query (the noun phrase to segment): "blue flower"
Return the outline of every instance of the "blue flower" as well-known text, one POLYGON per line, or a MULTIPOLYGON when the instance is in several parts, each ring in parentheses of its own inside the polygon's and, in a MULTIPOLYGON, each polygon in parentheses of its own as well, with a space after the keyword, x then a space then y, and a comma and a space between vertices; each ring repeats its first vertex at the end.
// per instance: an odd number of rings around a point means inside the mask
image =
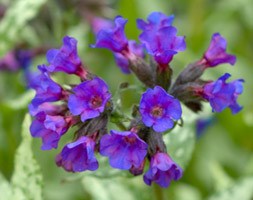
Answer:
POLYGON ((58 143, 62 135, 68 131, 69 125, 67 121, 63 116, 59 115, 48 115, 48 114, 44 112, 39 112, 35 117, 30 127, 30 132, 33 137, 37 137, 42 139, 42 145, 41 149, 44 150, 51 150, 52 148, 56 148, 58 147, 58 143))
POLYGON ((34 56, 32 51, 30 50, 16 49, 14 50, 9 52, 4 55, 0 60, 0 70, 12 71, 16 71, 20 69, 26 69, 31 65, 32 59, 34 56))
POLYGON ((197 138, 200 138, 203 134, 204 136, 204 134, 210 126, 214 124, 215 120, 214 116, 210 116, 212 117, 202 118, 198 119, 196 122, 196 134, 197 138))
POLYGON ((92 22, 92 25, 93 31, 96 35, 96 43, 95 45, 91 45, 91 47, 96 48, 106 48, 112 51, 115 59, 116 64, 117 64, 123 73, 127 74, 131 73, 129 66, 130 65, 129 60, 136 60, 137 56, 138 57, 144 58, 143 45, 138 44, 133 40, 128 40, 125 35, 124 30, 127 20, 119 16, 114 19, 114 22, 113 22, 109 20, 99 18, 95 18, 92 22))
POLYGON ((91 26, 93 32, 95 32, 93 33, 97 35, 100 30, 105 29, 113 29, 114 27, 114 22, 112 20, 98 17, 94 17, 91 21, 91 26))
POLYGON ((150 166, 149 170, 145 173, 144 177, 144 181, 147 185, 151 185, 152 181, 156 183, 162 187, 167 188, 170 184, 171 180, 179 180, 182 176, 183 172, 181 168, 165 153, 159 153, 159 152, 154 155, 151 158, 150 166))
POLYGON ((79 172, 87 170, 93 171, 97 169, 98 167, 98 162, 96 158, 94 153, 95 145, 95 141, 89 137, 82 136, 77 140, 74 142, 68 144, 62 149, 61 153, 56 156, 56 163, 59 167, 63 167, 66 171, 75 172, 79 172))
POLYGON ((167 16, 164 14, 160 12, 152 12, 148 17, 147 19, 148 23, 141 19, 137 19, 137 27, 142 30, 145 31, 154 31, 154 32, 160 29, 161 28, 167 27, 172 25, 174 19, 174 15, 167 16))
POLYGON ((227 63, 234 65, 236 61, 236 56, 229 54, 226 53, 226 48, 227 44, 225 38, 224 38, 218 33, 214 33, 216 34, 213 34, 210 45, 207 50, 204 54, 203 59, 199 62, 203 63, 208 67, 214 67, 220 64, 227 63))
POLYGON ((61 110, 65 108, 62 108, 62 105, 55 105, 51 103, 47 102, 46 102, 44 103, 43 103, 38 106, 34 106, 33 104, 29 104, 28 109, 29 107, 29 112, 31 115, 32 116, 36 116, 38 113, 43 112, 44 112, 50 115, 53 115, 58 112, 60 113, 61 110))
POLYGON ((159 65, 160 69, 166 69, 168 64, 170 63, 174 55, 178 53, 178 51, 184 51, 186 47, 185 41, 183 36, 177 36, 177 29, 171 25, 173 21, 173 16, 167 17, 160 13, 152 13, 148 18, 149 23, 145 23, 145 22, 141 20, 137 20, 138 28, 143 30, 139 37, 140 42, 145 45, 148 53, 153 56, 155 60, 159 65))
POLYGON ((172 96, 167 93, 164 89, 159 86, 157 86, 153 89, 149 89, 143 94, 140 103, 140 111, 142 118, 143 123, 148 127, 153 127, 153 129, 157 132, 163 132, 167 130, 172 128, 174 125, 174 121, 180 119, 182 114, 182 111, 181 106, 179 101, 172 96))
POLYGON ((134 133, 130 131, 121 132, 113 130, 112 130, 110 135, 107 134, 102 137, 100 143, 100 153, 101 155, 109 157, 109 161, 111 166, 118 169, 127 170, 133 167, 137 168, 141 166, 147 153, 147 144, 142 140, 134 133))
POLYGON ((41 104, 45 102, 54 102, 63 99, 65 96, 64 91, 61 86, 52 80, 49 74, 46 70, 46 66, 42 65, 38 67, 41 73, 36 76, 34 76, 30 83, 31 88, 33 88, 36 92, 36 94, 31 103, 34 106, 32 107, 37 107, 41 104))
MULTIPOLYGON (((123 73, 127 74, 131 73, 130 69, 129 68, 129 56, 125 55, 124 55, 121 53, 114 53, 114 55, 116 63, 119 67, 123 73)), ((128 42, 128 51, 135 55, 135 56, 143 58, 144 57, 143 46, 144 45, 137 44, 135 41, 131 40, 129 41, 128 42)))
POLYGON ((112 95, 109 93, 107 84, 101 79, 97 77, 93 79, 83 82, 75 87, 73 90, 74 94, 73 94, 69 96, 68 107, 70 111, 74 116, 79 115, 81 115, 81 121, 83 122, 87 120, 88 119, 94 118, 98 116, 104 111, 106 104, 112 95))
POLYGON ((113 27, 107 26, 106 27, 102 26, 97 33, 96 38, 96 42, 93 46, 92 44, 91 47, 96 48, 106 48, 114 52, 118 52, 119 53, 124 50, 127 49, 128 41, 125 35, 124 30, 125 25, 127 22, 127 20, 120 16, 116 16, 114 20, 115 25, 113 27))
POLYGON ((59 71, 64 72, 68 74, 75 74, 83 78, 84 79, 86 79, 87 72, 86 71, 82 66, 82 64, 81 60, 78 55, 77 50, 77 43, 76 39, 68 36, 63 37, 63 45, 59 50, 57 49, 52 49, 47 52, 47 59, 50 65, 47 67, 48 71, 53 72, 57 72, 59 71))
POLYGON ((211 108, 212 106, 213 111, 218 112, 222 112, 225 108, 229 107, 231 110, 233 114, 235 114, 239 112, 242 108, 237 102, 237 99, 240 94, 242 94, 243 90, 243 84, 244 80, 240 79, 233 81, 229 83, 226 83, 226 81, 231 75, 227 73, 226 73, 217 80, 206 84, 203 88, 203 98, 210 102, 211 108))

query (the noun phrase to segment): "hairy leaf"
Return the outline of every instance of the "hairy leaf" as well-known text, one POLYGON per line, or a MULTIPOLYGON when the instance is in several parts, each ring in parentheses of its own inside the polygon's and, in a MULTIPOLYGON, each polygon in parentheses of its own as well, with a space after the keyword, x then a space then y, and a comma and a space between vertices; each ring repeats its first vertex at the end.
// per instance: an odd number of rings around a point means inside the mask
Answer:
POLYGON ((20 33, 28 21, 34 18, 38 12, 40 7, 47 1, 45 0, 16 0, 10 7, 7 11, 4 17, 1 21, 0 26, 0 56, 12 48, 15 43, 19 42, 20 37, 20 33))
POLYGON ((6 200, 11 200, 11 195, 12 193, 10 185, 8 181, 4 178, 2 174, 0 174, 0 189, 1 199, 6 200))
POLYGON ((253 197, 253 189, 252 191, 253 185, 253 177, 248 177, 240 180, 230 187, 215 194, 208 198, 207 200, 239 200, 237 199, 246 200, 251 200, 253 197))
POLYGON ((31 123, 30 115, 29 117, 28 113, 25 117, 22 128, 22 141, 20 145, 17 150, 15 157, 15 166, 14 173, 12 177, 11 183, 13 191, 13 199, 18 200, 42 200, 42 177, 39 166, 34 158, 31 147, 32 141, 29 131, 29 127, 31 123))

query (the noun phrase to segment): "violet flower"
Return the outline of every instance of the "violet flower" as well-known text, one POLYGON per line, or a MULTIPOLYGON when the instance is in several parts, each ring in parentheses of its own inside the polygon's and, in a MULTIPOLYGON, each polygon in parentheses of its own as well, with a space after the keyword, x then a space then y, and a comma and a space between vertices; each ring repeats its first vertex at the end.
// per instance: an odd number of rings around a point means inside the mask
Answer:
POLYGON ((94 154, 95 145, 95 141, 89 137, 82 136, 77 140, 74 142, 68 144, 62 149, 61 153, 56 156, 56 163, 59 167, 63 167, 66 171, 75 172, 79 172, 87 170, 93 171, 97 169, 98 167, 98 162, 94 154))
POLYGON ((63 90, 61 86, 52 80, 49 74, 46 70, 46 66, 44 65, 38 66, 40 72, 41 73, 36 76, 34 76, 30 83, 31 88, 33 88, 36 92, 36 94, 34 98, 31 103, 35 107, 36 107, 45 102, 52 102, 60 100, 64 98, 65 96, 64 90, 63 90))
POLYGON ((141 20, 137 21, 138 28, 143 30, 139 37, 140 42, 145 45, 148 53, 153 56, 155 60, 159 65, 160 69, 166 69, 168 64, 170 63, 174 55, 178 53, 178 51, 184 51, 186 47, 185 41, 183 36, 177 36, 177 29, 171 25, 172 21, 173 21, 173 17, 168 17, 167 19, 164 15, 157 13, 152 13, 148 18, 149 22, 148 24, 141 20))
POLYGON ((96 18, 93 18, 91 22, 91 26, 93 33, 97 35, 98 34, 100 30, 106 29, 110 28, 108 29, 112 29, 114 28, 114 24, 112 20, 98 17, 94 17, 96 18))
POLYGON ((5 54, 5 56, 0 59, 0 70, 11 71, 17 71, 20 69, 27 69, 31 64, 31 63, 33 56, 32 51, 19 49, 16 49, 5 54))
POLYGON ((36 116, 38 113, 43 112, 44 112, 50 115, 54 115, 59 114, 62 109, 62 105, 55 105, 49 102, 44 102, 46 103, 43 103, 38 106, 34 106, 33 104, 29 104, 28 106, 29 112, 31 115, 32 116, 36 116))
POLYGON ((196 129, 196 134, 197 138, 200 138, 203 134, 204 136, 204 134, 211 125, 213 125, 216 119, 215 120, 214 116, 210 116, 212 117, 202 118, 200 118, 197 120, 195 125, 196 129))
POLYGON ((139 44, 132 40, 128 40, 125 35, 124 30, 127 20, 121 17, 122 16, 117 16, 114 20, 114 24, 112 21, 104 19, 99 18, 95 18, 93 21, 92 25, 93 31, 96 35, 96 44, 92 45, 91 46, 91 47, 96 48, 106 48, 112 51, 113 52, 116 63, 119 67, 123 73, 127 74, 131 73, 129 66, 130 65, 129 60, 136 60, 136 57, 140 57, 142 58, 144 57, 143 46, 139 44))
POLYGON ((230 83, 226 83, 226 81, 231 75, 227 73, 226 73, 217 80, 206 84, 203 88, 203 90, 202 94, 203 98, 210 102, 211 108, 212 106, 213 111, 218 112, 222 112, 225 108, 229 107, 231 110, 233 114, 235 114, 239 112, 242 108, 237 102, 237 99, 240 94, 242 94, 243 90, 243 84, 244 80, 243 79, 239 79, 231 82, 230 83))
POLYGON ((127 170, 133 167, 137 168, 141 167, 142 164, 147 153, 147 144, 142 140, 134 133, 130 131, 119 132, 119 131, 112 130, 110 135, 107 134, 102 137, 100 143, 100 153, 101 155, 109 157, 109 162, 112 167, 124 170, 127 170))
POLYGON ((203 58, 200 62, 207 66, 208 67, 214 67, 220 64, 227 63, 234 65, 236 61, 236 56, 229 54, 226 53, 227 44, 225 38, 224 38, 218 33, 214 33, 212 37, 212 39, 210 45, 207 50, 204 54, 203 58))
POLYGON ((149 170, 145 173, 144 177, 144 181, 147 185, 151 185, 152 181, 156 183, 162 187, 167 188, 170 184, 171 180, 179 180, 182 176, 183 172, 181 168, 172 160, 168 154, 159 152, 152 156, 151 159, 150 166, 149 170))
POLYGON ((81 115, 81 121, 83 122, 87 120, 88 119, 94 118, 100 115, 105 109, 106 104, 112 95, 109 93, 107 84, 101 79, 97 77, 94 78, 94 79, 83 82, 75 87, 73 89, 74 94, 73 94, 69 96, 68 107, 70 111, 74 116, 79 115, 81 115))
POLYGON ((167 130, 172 128, 174 125, 174 121, 178 120, 181 118, 182 112, 181 106, 179 101, 172 96, 167 93, 164 89, 159 86, 157 86, 153 89, 149 89, 143 94, 140 103, 140 111, 142 118, 143 123, 148 127, 152 127, 156 132, 163 132, 167 130))
POLYGON ((17 71, 20 67, 18 62, 14 54, 14 52, 9 52, 4 55, 6 56, 3 56, 0 60, 0 70, 13 71, 17 71))
POLYGON ((65 118, 62 116, 58 115, 54 116, 48 115, 44 112, 40 112, 34 117, 36 117, 33 121, 30 127, 30 132, 33 137, 37 137, 42 139, 42 145, 41 149, 44 150, 51 150, 52 148, 56 148, 58 147, 58 143, 62 135, 68 131, 69 125, 65 118))
POLYGON ((82 64, 81 60, 78 55, 77 50, 77 40, 74 38, 67 36, 66 35, 63 39, 63 46, 59 49, 52 49, 47 52, 47 61, 51 64, 47 67, 48 71, 53 72, 57 72, 59 71, 64 72, 68 74, 75 74, 85 79, 86 79, 87 72, 85 70, 82 66, 82 64))
MULTIPOLYGON (((117 64, 123 73, 127 74, 131 73, 130 69, 129 68, 130 63, 129 62, 129 58, 127 56, 120 53, 114 53, 114 56, 116 64, 117 64)), ((137 44, 134 40, 130 40, 129 42, 128 40, 128 48, 129 52, 130 52, 136 56, 142 58, 144 57, 143 46, 139 44, 137 44)))
POLYGON ((137 19, 137 27, 143 31, 154 31, 154 32, 160 29, 165 27, 172 26, 173 21, 174 19, 174 15, 167 16, 164 14, 160 12, 152 12, 147 18, 148 23, 141 19, 137 19))
POLYGON ((93 46, 92 44, 91 47, 96 48, 106 48, 114 52, 118 52, 119 53, 127 49, 128 41, 125 35, 124 30, 125 25, 127 22, 127 20, 120 16, 116 16, 118 17, 115 17, 114 22, 115 23, 113 27, 106 26, 106 27, 101 26, 103 27, 98 32, 96 36, 96 42, 93 46))

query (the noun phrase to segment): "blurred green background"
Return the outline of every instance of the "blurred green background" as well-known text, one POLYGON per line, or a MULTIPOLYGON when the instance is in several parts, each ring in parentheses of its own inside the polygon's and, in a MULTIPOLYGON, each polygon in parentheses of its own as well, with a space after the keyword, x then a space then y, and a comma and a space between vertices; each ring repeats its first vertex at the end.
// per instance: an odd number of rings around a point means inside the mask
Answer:
MULTIPOLYGON (((224 65, 205 71, 204 78, 209 79, 216 79, 226 72, 232 73, 232 79, 244 78, 244 92, 239 98, 239 103, 245 107, 238 115, 232 115, 229 109, 219 114, 212 114, 209 105, 201 116, 188 114, 184 116, 185 121, 190 121, 183 128, 175 130, 167 139, 169 152, 185 169, 184 176, 180 181, 172 183, 168 189, 161 189, 156 186, 149 187, 144 184, 141 177, 130 178, 124 173, 120 174, 109 167, 107 161, 102 160, 100 172, 94 173, 85 172, 80 174, 71 174, 57 168, 54 162, 54 157, 60 150, 40 151, 41 140, 37 139, 32 139, 32 152, 40 167, 36 173, 43 177, 38 187, 42 189, 42 197, 31 197, 31 199, 60 200, 84 200, 88 199, 111 200, 123 199, 198 200, 204 199, 217 200, 253 200, 253 194, 253 71, 253 0, 247 0, 148 0, 85 0, 81 1, 13 0, 14 1, 0 0, 0 4, 6 11, 0 22, 0 58, 17 45, 23 43, 29 48, 35 48, 42 45, 54 48, 60 48, 63 36, 68 35, 75 37, 78 41, 79 55, 93 73, 97 74, 107 81, 113 94, 117 88, 119 83, 128 81, 132 84, 139 84, 136 78, 131 75, 123 75, 115 65, 112 54, 108 50, 100 49, 92 49, 88 47, 95 41, 86 16, 94 15, 112 18, 117 15, 121 15, 129 20, 126 27, 127 38, 137 39, 140 32, 136 27, 136 18, 145 18, 153 11, 161 11, 168 15, 175 14, 174 26, 176 26, 180 35, 186 35, 187 50, 175 56, 172 65, 175 76, 189 63, 199 59, 208 46, 212 33, 219 32, 227 39, 228 47, 228 52, 237 55, 237 62, 235 66, 224 65), (188 118, 195 118, 214 115, 215 119, 200 138, 195 138, 195 123, 188 118), (184 136, 188 139, 183 141, 179 138, 184 136), (179 149, 184 150, 181 156, 179 149)), ((6 191, 4 187, 12 187, 7 181, 13 181, 12 175, 19 165, 25 165, 15 153, 21 142, 21 128, 29 101, 33 95, 32 91, 27 90, 24 83, 22 70, 14 73, 0 71, 0 191, 6 191)), ((122 94, 124 107, 128 109, 133 103, 138 102, 139 96, 135 91, 128 91, 122 94)), ((35 71, 37 64, 46 63, 45 54, 34 58, 32 67, 35 71)), ((60 75, 56 80, 65 81, 73 81, 75 79, 60 75)), ((59 146, 60 147, 72 138, 65 135, 59 146)), ((22 178, 18 179, 23 181, 23 187, 29 179, 22 178)), ((0 200, 6 200, 1 195, 0 200)))

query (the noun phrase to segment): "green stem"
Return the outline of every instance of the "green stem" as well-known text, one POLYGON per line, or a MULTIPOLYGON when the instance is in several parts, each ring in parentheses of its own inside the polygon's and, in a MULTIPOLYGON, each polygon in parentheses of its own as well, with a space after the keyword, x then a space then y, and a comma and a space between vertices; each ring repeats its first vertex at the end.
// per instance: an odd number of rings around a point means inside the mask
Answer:
POLYGON ((153 184, 153 188, 155 199, 156 200, 164 200, 163 194, 163 190, 159 185, 155 184, 153 184))
POLYGON ((173 72, 169 65, 168 64, 167 68, 163 69, 164 68, 158 68, 160 67, 157 68, 156 81, 156 85, 158 85, 162 87, 167 91, 170 87, 171 83, 172 75, 173 72))
POLYGON ((115 123, 119 129, 123 130, 121 131, 126 131, 127 129, 125 125, 121 122, 116 122, 118 123, 115 123))

